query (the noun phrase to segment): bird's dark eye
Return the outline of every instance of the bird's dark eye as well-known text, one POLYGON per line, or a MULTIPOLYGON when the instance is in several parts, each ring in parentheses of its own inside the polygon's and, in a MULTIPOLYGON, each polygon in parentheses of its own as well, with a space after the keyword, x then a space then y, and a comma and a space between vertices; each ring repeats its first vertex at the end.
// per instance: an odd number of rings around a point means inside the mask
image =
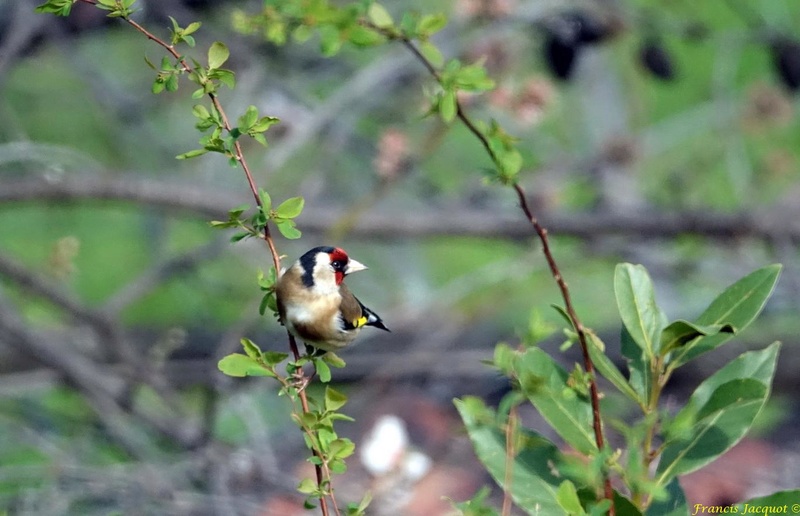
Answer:
POLYGON ((341 260, 334 260, 331 264, 334 270, 337 271, 343 270, 345 263, 341 260))

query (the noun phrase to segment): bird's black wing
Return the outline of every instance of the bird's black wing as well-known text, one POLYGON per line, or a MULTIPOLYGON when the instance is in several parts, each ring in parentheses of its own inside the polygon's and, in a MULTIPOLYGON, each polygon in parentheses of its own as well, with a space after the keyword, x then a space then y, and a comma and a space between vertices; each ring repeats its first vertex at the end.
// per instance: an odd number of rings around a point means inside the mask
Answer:
POLYGON ((385 325, 380 317, 375 312, 368 308, 356 298, 356 300, 359 304, 361 308, 363 314, 367 321, 365 324, 367 326, 372 326, 386 331, 391 332, 385 325))

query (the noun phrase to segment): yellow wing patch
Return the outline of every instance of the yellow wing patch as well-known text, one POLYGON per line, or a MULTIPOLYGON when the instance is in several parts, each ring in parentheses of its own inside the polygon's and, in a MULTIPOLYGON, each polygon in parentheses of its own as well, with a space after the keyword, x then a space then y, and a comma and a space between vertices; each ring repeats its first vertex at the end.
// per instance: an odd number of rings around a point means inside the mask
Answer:
POLYGON ((363 316, 355 320, 351 323, 355 328, 359 328, 363 326, 368 322, 367 317, 363 316))

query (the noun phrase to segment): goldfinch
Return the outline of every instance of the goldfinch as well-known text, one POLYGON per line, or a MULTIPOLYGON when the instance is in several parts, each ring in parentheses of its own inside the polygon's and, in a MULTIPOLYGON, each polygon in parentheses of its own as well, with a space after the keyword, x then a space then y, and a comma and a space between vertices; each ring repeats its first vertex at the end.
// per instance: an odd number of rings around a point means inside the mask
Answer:
POLYGON ((336 351, 348 345, 357 335, 363 326, 372 326, 386 331, 390 331, 383 323, 380 317, 361 303, 350 291, 344 283, 345 276, 354 272, 365 270, 366 266, 352 259, 340 248, 322 246, 311 249, 303 255, 290 267, 281 273, 276 286, 277 305, 280 321, 291 334, 303 340, 306 344, 323 351, 336 351))

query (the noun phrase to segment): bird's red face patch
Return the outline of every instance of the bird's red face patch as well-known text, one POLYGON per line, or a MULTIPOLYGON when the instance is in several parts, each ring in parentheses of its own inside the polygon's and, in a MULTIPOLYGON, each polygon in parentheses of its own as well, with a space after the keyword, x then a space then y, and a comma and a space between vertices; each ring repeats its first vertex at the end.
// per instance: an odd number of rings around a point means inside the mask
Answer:
POLYGON ((345 275, 344 270, 349 260, 347 253, 342 248, 336 248, 331 252, 329 254, 331 263, 334 267, 335 280, 337 285, 341 284, 345 275))

